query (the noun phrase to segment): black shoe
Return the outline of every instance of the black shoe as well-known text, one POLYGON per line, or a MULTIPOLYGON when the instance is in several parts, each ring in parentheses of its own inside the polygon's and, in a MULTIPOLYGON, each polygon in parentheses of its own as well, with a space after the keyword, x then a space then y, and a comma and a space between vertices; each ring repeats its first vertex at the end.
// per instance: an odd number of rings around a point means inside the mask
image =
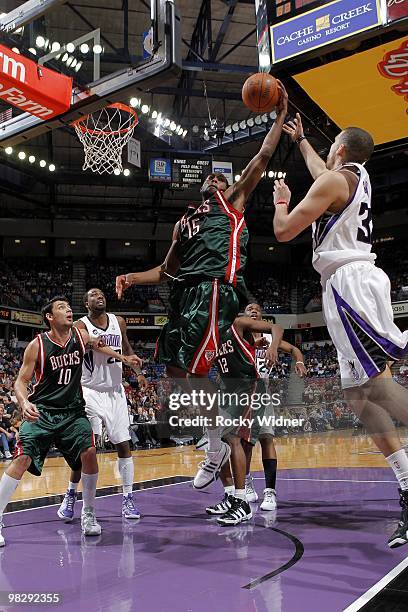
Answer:
POLYGON ((400 500, 399 502, 402 509, 401 514, 400 520, 397 528, 392 535, 388 541, 388 546, 391 548, 396 548, 405 544, 408 543, 408 490, 404 491, 398 489, 400 496, 400 500))
POLYGON ((232 502, 235 499, 233 495, 226 494, 224 496, 223 500, 216 504, 212 506, 206 507, 207 514, 214 515, 223 515, 231 508, 232 502))
POLYGON ((236 525, 244 521, 246 521, 252 518, 252 512, 250 507, 247 501, 234 497, 231 502, 231 508, 222 516, 217 519, 217 523, 221 525, 236 525))

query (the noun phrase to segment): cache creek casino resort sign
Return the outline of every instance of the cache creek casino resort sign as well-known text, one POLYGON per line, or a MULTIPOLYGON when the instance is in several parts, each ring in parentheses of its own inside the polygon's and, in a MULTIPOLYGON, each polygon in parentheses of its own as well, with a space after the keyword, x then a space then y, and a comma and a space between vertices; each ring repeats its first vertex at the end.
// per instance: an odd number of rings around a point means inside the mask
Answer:
POLYGON ((271 26, 272 60, 274 64, 326 45, 357 34, 381 24, 380 0, 336 0, 321 7, 271 26))

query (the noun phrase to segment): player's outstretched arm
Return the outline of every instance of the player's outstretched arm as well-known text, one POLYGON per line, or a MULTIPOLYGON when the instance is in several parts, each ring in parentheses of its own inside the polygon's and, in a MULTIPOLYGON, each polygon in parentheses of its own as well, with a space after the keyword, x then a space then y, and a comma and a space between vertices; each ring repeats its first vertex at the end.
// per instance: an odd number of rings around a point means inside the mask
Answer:
POLYGON ((119 300, 121 299, 125 290, 132 285, 156 285, 166 282, 174 277, 180 265, 177 254, 178 246, 178 231, 179 223, 177 223, 174 228, 173 232, 172 243, 164 261, 162 264, 146 271, 124 274, 116 277, 116 292, 119 300))
POLYGON ((290 136, 292 140, 298 144, 303 157, 310 173, 314 179, 318 178, 322 173, 326 171, 326 165, 322 158, 317 153, 305 137, 300 114, 296 113, 296 118, 292 121, 287 122, 287 124, 283 125, 283 131, 290 136))
POLYGON ((250 317, 242 316, 235 320, 234 325, 238 332, 243 336, 244 331, 248 331, 252 333, 260 332, 272 334, 272 342, 267 349, 265 354, 267 366, 271 367, 278 359, 278 348, 282 340, 283 335, 283 331, 282 327, 276 324, 261 320, 255 320, 250 317))
POLYGON ((287 342, 282 340, 279 346, 279 350, 284 352, 290 354, 295 362, 295 372, 299 377, 303 377, 307 375, 307 370, 304 361, 304 357, 301 351, 295 346, 287 342))
POLYGON ((288 95, 282 83, 278 81, 280 92, 280 96, 278 104, 276 108, 277 116, 275 122, 265 138, 259 152, 249 163, 243 171, 239 180, 227 189, 225 193, 225 197, 232 202, 236 203, 238 199, 244 204, 252 192, 256 187, 266 169, 269 162, 275 151, 281 137, 282 129, 287 113, 288 99, 288 95))
POLYGON ((15 393, 18 403, 22 410, 23 418, 28 421, 36 421, 39 417, 39 412, 34 404, 33 404, 27 399, 28 391, 28 387, 33 377, 38 357, 39 349, 39 344, 37 339, 35 339, 29 343, 24 353, 23 363, 14 386, 15 393))
MULTIPOLYGON (((122 340, 123 354, 128 357, 132 356, 136 356, 131 345, 127 336, 127 328, 126 323, 123 317, 117 316, 122 336, 122 340)), ((144 390, 148 388, 149 384, 148 380, 144 376, 139 365, 135 366, 132 366, 132 368, 135 372, 137 376, 137 379, 140 389, 144 390)))
POLYGON ((291 193, 283 179, 275 181, 274 194, 275 213, 273 223, 275 235, 279 242, 286 242, 292 240, 308 227, 334 204, 341 206, 345 204, 349 196, 349 191, 347 180, 339 172, 325 171, 314 183, 302 201, 289 213, 288 209, 291 193))
POLYGON ((138 356, 134 355, 126 356, 116 352, 116 351, 109 347, 103 344, 103 338, 91 338, 86 330, 80 329, 79 328, 79 332, 86 347, 90 348, 95 351, 103 354, 114 359, 118 360, 127 365, 134 367, 141 366, 143 362, 138 356))

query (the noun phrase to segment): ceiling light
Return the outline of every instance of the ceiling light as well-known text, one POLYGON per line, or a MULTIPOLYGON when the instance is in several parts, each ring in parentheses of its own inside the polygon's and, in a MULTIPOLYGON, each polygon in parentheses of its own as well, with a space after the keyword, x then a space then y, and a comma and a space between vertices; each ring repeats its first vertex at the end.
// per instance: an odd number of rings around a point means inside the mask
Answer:
POLYGON ((17 54, 20 54, 20 52, 18 48, 16 47, 12 47, 12 48, 11 50, 17 54))
POLYGON ((103 50, 102 46, 99 44, 95 44, 93 47, 93 52, 96 54, 101 54, 103 50))
POLYGON ((274 248, 274 246, 269 246, 268 249, 270 251, 274 251, 275 246, 274 248))
POLYGON ((49 170, 50 172, 54 172, 56 168, 54 164, 50 164, 49 166, 49 170))
POLYGON ((120 175, 120 170, 119 168, 115 168, 114 173, 117 177, 118 176, 120 175))
POLYGON ((140 101, 139 100, 138 98, 134 97, 133 96, 130 100, 130 106, 135 107, 139 106, 140 101))
POLYGON ((254 128, 254 123, 255 123, 253 118, 251 117, 247 119, 247 123, 248 127, 252 128, 253 126, 254 128))
POLYGON ((89 47, 87 43, 83 43, 82 45, 81 43, 80 49, 81 53, 86 54, 89 52, 89 47))
POLYGON ((276 111, 273 111, 269 113, 269 115, 270 119, 275 120, 277 116, 277 115, 276 111))
POLYGON ((209 141, 209 137, 208 132, 206 133, 204 133, 203 137, 205 141, 209 141))
POLYGON ((240 130, 245 130, 247 128, 247 124, 245 120, 244 120, 240 122, 239 127, 242 129, 240 130))
POLYGON ((163 125, 165 128, 169 127, 170 123, 170 119, 166 118, 167 119, 164 119, 163 125))
POLYGON ((149 111, 149 106, 147 104, 143 104, 141 108, 142 113, 147 114, 149 111))
POLYGON ((130 174, 130 170, 127 168, 125 168, 123 172, 124 176, 128 177, 130 174))
POLYGON ((13 151, 13 148, 9 146, 10 147, 6 147, 5 149, 5 153, 8 155, 11 155, 13 151))
POLYGON ((37 36, 36 39, 36 46, 40 48, 44 47, 45 45, 45 38, 42 36, 37 36))
POLYGON ((199 126, 197 125, 193 125, 192 129, 193 133, 197 134, 199 131, 199 126))
POLYGON ((70 53, 73 53, 75 51, 75 47, 74 43, 70 42, 65 46, 66 50, 70 53))
POLYGON ((76 241, 75 240, 71 240, 70 243, 72 245, 76 245, 76 241))
POLYGON ((267 123, 268 121, 268 115, 269 114, 265 113, 261 116, 261 119, 263 123, 267 123))
POLYGON ((62 61, 61 59, 62 62, 66 62, 69 56, 68 53, 64 53, 62 57, 62 61))
POLYGON ((124 246, 128 246, 127 247, 131 245, 131 243, 130 242, 126 242, 125 241, 124 246))
POLYGON ((61 47, 60 43, 56 41, 52 43, 51 47, 51 51, 54 52, 59 51, 61 47))
POLYGON ((36 55, 37 55, 37 52, 35 48, 31 47, 28 50, 31 54, 36 55))
POLYGON ((155 109, 151 114, 152 119, 156 119, 158 115, 157 111, 155 109))
POLYGON ((184 137, 186 136, 188 132, 187 129, 184 129, 182 134, 182 138, 186 138, 184 137))
POLYGON ((46 240, 42 239, 40 240, 40 244, 46 244, 46 240))
POLYGON ((256 116, 254 120, 256 125, 261 125, 262 121, 261 116, 257 115, 259 116, 256 116))
POLYGON ((268 177, 271 178, 275 177, 274 176, 274 172, 273 171, 269 171, 268 173, 268 177))
POLYGON ((16 239, 14 240, 15 244, 20 244, 21 242, 21 240, 20 239, 16 239))
POLYGON ((283 178, 283 174, 280 170, 277 174, 277 178, 279 179, 283 178))
POLYGON ((177 126, 177 124, 173 121, 171 121, 170 125, 170 129, 171 131, 175 131, 177 126))
POLYGON ((20 151, 18 154, 18 157, 20 160, 24 160, 26 157, 26 153, 24 151, 20 151))
POLYGON ((44 160, 40 160, 39 164, 40 166, 40 167, 44 168, 46 165, 46 161, 44 160))
POLYGON ((74 57, 73 56, 69 56, 66 62, 66 64, 69 68, 70 67, 74 59, 74 57))
POLYGON ((71 66, 72 70, 76 65, 77 63, 77 59, 75 58, 74 58, 72 63, 71 66))
POLYGON ((229 135, 230 134, 231 134, 232 129, 231 125, 227 125, 225 128, 225 133, 229 135))
POLYGON ((241 177, 238 173, 236 176, 235 174, 235 182, 239 181, 241 177))
POLYGON ((78 72, 82 66, 83 62, 81 61, 79 61, 75 67, 75 71, 78 72))
POLYGON ((35 162, 35 158, 36 159, 34 155, 30 155, 28 159, 28 160, 31 164, 35 162))
POLYGON ((239 127, 238 123, 234 123, 232 126, 232 130, 235 132, 238 132, 239 131, 239 127))

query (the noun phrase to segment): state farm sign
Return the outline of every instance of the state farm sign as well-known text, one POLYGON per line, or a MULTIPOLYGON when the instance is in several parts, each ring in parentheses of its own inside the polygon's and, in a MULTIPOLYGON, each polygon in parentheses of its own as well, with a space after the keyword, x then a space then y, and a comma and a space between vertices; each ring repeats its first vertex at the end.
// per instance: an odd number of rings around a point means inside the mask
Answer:
POLYGON ((47 68, 38 65, 33 61, 16 53, 0 44, 0 98, 6 102, 42 119, 48 119, 61 114, 69 109, 71 103, 72 87, 72 79, 47 68))
POLYGON ((387 0, 387 21, 390 22, 407 17, 408 17, 408 0, 387 0))

